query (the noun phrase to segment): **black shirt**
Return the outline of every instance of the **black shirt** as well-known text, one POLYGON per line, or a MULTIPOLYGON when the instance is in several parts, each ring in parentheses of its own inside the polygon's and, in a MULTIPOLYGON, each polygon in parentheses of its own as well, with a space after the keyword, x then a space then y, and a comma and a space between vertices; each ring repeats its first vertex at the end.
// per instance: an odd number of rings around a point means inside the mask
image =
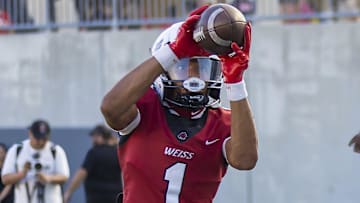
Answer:
POLYGON ((95 146, 88 151, 85 159, 82 166, 87 172, 87 177, 84 184, 85 188, 87 203, 114 203, 116 199, 117 194, 121 192, 122 190, 121 170, 120 169, 117 156, 117 146, 99 145, 95 146))
MULTIPOLYGON (((2 203, 13 203, 14 201, 14 193, 13 186, 10 192, 3 201, 0 202, 2 203)), ((5 187, 6 186, 2 183, 2 179, 0 175, 0 193, 5 187)), ((0 167, 0 173, 1 175, 1 170, 2 170, 0 167)))

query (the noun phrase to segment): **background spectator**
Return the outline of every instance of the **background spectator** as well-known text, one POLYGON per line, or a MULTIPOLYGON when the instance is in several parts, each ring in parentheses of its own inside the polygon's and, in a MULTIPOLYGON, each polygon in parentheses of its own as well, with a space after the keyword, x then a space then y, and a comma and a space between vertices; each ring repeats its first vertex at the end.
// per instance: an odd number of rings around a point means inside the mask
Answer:
POLYGON ((354 136, 350 141, 348 145, 349 145, 351 148, 353 144, 353 151, 357 153, 360 153, 360 132, 354 136))
POLYGON ((195 9, 197 7, 204 6, 202 5, 209 4, 219 3, 223 3, 226 1, 218 0, 196 0, 196 7, 192 9, 195 9))
MULTIPOLYGON (((2 182, 1 177, 0 179, 0 202, 3 203, 13 203, 14 199, 13 194, 13 189, 12 185, 9 185, 5 186, 2 182)), ((0 174, 3 167, 3 163, 6 155, 7 150, 7 146, 3 143, 0 143, 0 174)))
MULTIPOLYGON (((299 0, 280 0, 280 4, 281 14, 286 15, 293 15, 297 13, 298 13, 297 7, 298 1, 299 0)), ((286 23, 292 23, 296 22, 296 20, 288 19, 283 21, 286 23)))
POLYGON ((2 4, 2 6, 6 12, 7 12, 10 17, 10 21, 15 24, 31 24, 34 22, 32 17, 29 16, 28 13, 27 1, 25 0, 0 0, 0 7, 2 4))
POLYGON ((69 178, 69 168, 67 158, 63 148, 58 145, 56 145, 50 141, 50 126, 45 120, 36 120, 30 125, 28 133, 29 139, 25 140, 20 144, 16 144, 12 146, 6 156, 2 172, 2 180, 5 185, 15 184, 15 203, 62 203, 61 185, 69 178))
MULTIPOLYGON (((334 1, 333 1, 335 9, 335 11, 342 13, 350 13, 354 14, 359 12, 360 10, 360 1, 358 0, 336 0, 334 1)), ((356 21, 360 19, 358 16, 353 16, 355 17, 351 17, 347 18, 347 20, 356 21)))
POLYGON ((1 8, 0 9, 0 34, 6 34, 10 32, 7 30, 2 29, 3 26, 7 26, 11 25, 10 18, 6 10, 1 8))
POLYGON ((85 1, 81 0, 74 0, 75 6, 76 11, 78 16, 79 22, 79 23, 83 23, 86 19, 85 5, 85 1))
MULTIPOLYGON (((299 0, 298 3, 298 13, 303 14, 308 14, 306 15, 312 14, 314 13, 314 9, 313 5, 308 1, 310 0, 299 0)), ((314 19, 305 19, 301 20, 298 20, 298 22, 313 22, 317 21, 318 23, 318 20, 314 19)))
POLYGON ((314 11, 309 2, 307 1, 309 0, 299 0, 298 4, 299 12, 299 13, 306 14, 310 14, 314 12, 314 11))
POLYGON ((55 23, 56 21, 56 13, 55 2, 58 0, 48 0, 49 6, 49 20, 51 23, 55 23))
MULTIPOLYGON (((75 8, 78 15, 79 21, 80 24, 85 23, 92 23, 97 24, 100 22, 105 22, 111 20, 112 20, 113 14, 113 2, 108 0, 75 0, 75 8)), ((91 26, 87 28, 89 29, 108 29, 111 27, 104 25, 102 26, 97 26, 93 28, 91 26)), ((118 1, 116 5, 120 6, 118 1)))
POLYGON ((256 1, 254 0, 235 0, 230 4, 237 8, 245 15, 251 15, 255 14, 256 8, 256 1))
POLYGON ((224 0, 186 0, 185 2, 186 12, 189 13, 193 10, 204 5, 209 4, 222 3, 226 3, 226 1, 224 0))
POLYGON ((71 182, 64 195, 64 201, 65 203, 69 202, 72 194, 80 185, 84 180, 85 182, 86 203, 114 203, 118 194, 122 191, 121 171, 119 165, 117 155, 117 140, 109 129, 102 125, 98 125, 89 133, 92 139, 93 147, 89 150, 81 167, 76 173, 71 182))
POLYGON ((282 14, 288 17, 291 17, 290 19, 285 19, 284 22, 287 23, 294 23, 315 22, 319 22, 319 19, 313 18, 308 16, 304 18, 300 14, 310 15, 319 10, 320 5, 319 5, 318 1, 314 0, 280 0, 280 2, 281 14, 282 14), (296 17, 293 19, 291 18, 296 17))

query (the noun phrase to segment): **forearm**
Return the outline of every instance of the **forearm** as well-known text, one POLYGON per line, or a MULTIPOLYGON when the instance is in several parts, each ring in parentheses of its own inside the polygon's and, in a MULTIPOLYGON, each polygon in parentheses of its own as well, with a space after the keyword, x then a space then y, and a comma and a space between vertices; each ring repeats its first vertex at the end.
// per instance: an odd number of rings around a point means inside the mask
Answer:
POLYGON ((49 175, 49 180, 48 182, 52 184, 61 184, 65 183, 68 179, 68 177, 63 175, 49 175))
POLYGON ((0 201, 4 200, 7 195, 8 195, 11 190, 12 185, 7 185, 7 187, 6 185, 2 191, 1 190, 0 197, 0 201))
POLYGON ((80 185, 85 179, 87 176, 87 171, 85 169, 81 168, 76 172, 76 173, 71 182, 69 185, 69 186, 66 191, 66 193, 72 194, 80 185))
POLYGON ((157 77, 161 74, 163 70, 158 62, 155 58, 151 57, 136 68, 119 81, 105 96, 102 102, 101 109, 104 116, 110 126, 115 129, 119 130, 127 126, 127 124, 132 121, 130 120, 136 116, 136 108, 135 104, 139 99, 146 91, 157 77))
POLYGON ((26 175, 27 174, 21 171, 20 172, 8 174, 2 176, 2 181, 4 185, 9 185, 18 183, 19 181, 23 179, 26 175))
POLYGON ((236 168, 242 170, 248 170, 253 168, 256 164, 258 156, 258 150, 257 152, 258 144, 258 140, 256 131, 255 124, 251 110, 250 105, 246 98, 239 101, 230 101, 231 113, 231 140, 227 144, 228 152, 228 160, 231 165, 236 168))

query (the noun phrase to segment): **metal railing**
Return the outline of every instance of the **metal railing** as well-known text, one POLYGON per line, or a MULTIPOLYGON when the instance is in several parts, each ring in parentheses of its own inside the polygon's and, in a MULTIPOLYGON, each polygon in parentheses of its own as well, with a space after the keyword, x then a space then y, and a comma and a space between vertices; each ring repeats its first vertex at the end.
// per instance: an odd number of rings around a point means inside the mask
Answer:
MULTIPOLYGON (((196 8, 203 1, 189 0, 0 0, 0 31, 43 30, 55 29, 70 27, 84 29, 92 29, 135 28, 144 27, 149 28, 167 25, 184 19, 192 9, 196 8)), ((243 11, 248 19, 254 22, 267 22, 271 21, 294 22, 306 22, 314 20, 319 22, 330 20, 346 18, 353 19, 360 17, 360 4, 358 0, 258 0, 226 0, 222 3, 231 3, 243 11)))

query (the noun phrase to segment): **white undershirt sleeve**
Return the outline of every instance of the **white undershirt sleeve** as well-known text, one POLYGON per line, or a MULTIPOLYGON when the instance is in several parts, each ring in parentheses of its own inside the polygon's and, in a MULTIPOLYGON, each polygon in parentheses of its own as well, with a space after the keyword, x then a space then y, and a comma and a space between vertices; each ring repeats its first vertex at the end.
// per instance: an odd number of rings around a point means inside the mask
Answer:
POLYGON ((141 118, 140 112, 137 108, 137 114, 133 121, 129 123, 129 125, 122 129, 118 131, 119 135, 123 136, 126 135, 130 134, 130 133, 134 131, 136 127, 140 124, 141 118))
POLYGON ((227 158, 226 149, 226 145, 227 141, 228 141, 232 138, 230 136, 226 138, 223 143, 222 148, 223 156, 225 159, 227 163, 229 163, 227 158))

